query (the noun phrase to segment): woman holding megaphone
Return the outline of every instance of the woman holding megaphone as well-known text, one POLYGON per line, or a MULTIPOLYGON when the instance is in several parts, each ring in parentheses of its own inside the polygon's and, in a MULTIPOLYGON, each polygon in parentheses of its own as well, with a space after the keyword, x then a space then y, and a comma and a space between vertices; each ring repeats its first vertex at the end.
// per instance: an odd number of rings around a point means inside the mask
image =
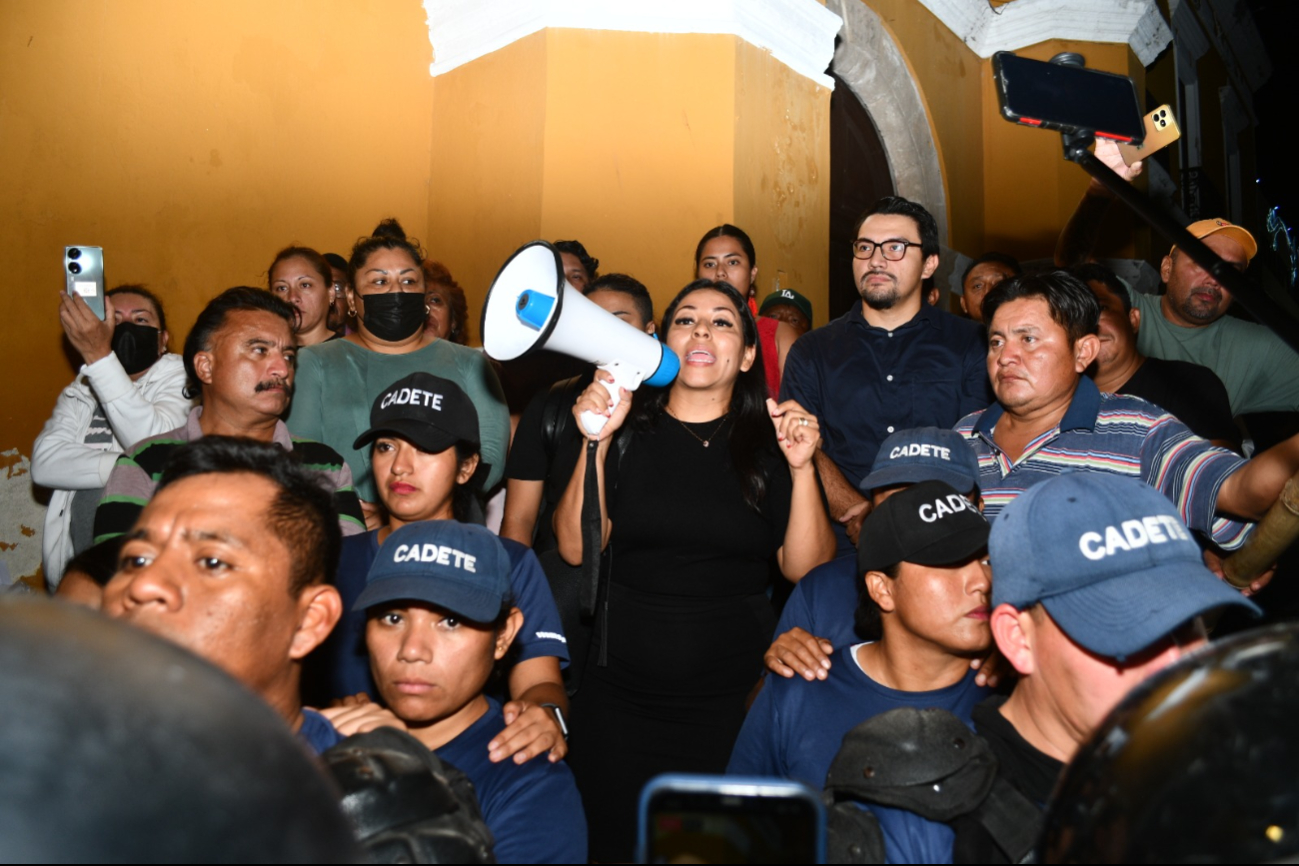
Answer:
MULTIPOLYGON (((678 379, 667 389, 623 390, 614 409, 602 382, 592 382, 573 407, 576 416, 589 411, 610 419, 590 441, 599 505, 588 514, 589 534, 602 545, 604 569, 596 598, 596 636, 582 685, 573 699, 574 750, 569 754, 590 819, 592 859, 599 861, 631 860, 637 792, 650 777, 665 771, 722 773, 745 713, 745 699, 760 675, 763 654, 776 620, 766 593, 772 557, 791 582, 832 557, 835 545, 811 460, 820 440, 818 420, 792 401, 779 405, 767 399, 754 318, 740 293, 726 282, 698 280, 683 289, 668 307, 658 332, 682 361, 678 379)), ((560 554, 573 565, 602 552, 583 550, 583 505, 588 489, 587 460, 580 460, 554 518, 560 554)))
POLYGON ((483 354, 439 337, 426 327, 428 314, 422 252, 394 219, 382 221, 371 236, 358 240, 349 258, 350 284, 345 291, 351 332, 346 337, 303 349, 299 354, 296 386, 287 424, 295 435, 327 443, 346 458, 370 529, 377 529, 383 521, 368 448, 353 448, 354 441, 367 429, 371 403, 390 383, 419 371, 453 380, 472 400, 480 420, 482 460, 489 466, 484 489, 491 489, 503 472, 510 430, 508 412, 497 376, 483 354))

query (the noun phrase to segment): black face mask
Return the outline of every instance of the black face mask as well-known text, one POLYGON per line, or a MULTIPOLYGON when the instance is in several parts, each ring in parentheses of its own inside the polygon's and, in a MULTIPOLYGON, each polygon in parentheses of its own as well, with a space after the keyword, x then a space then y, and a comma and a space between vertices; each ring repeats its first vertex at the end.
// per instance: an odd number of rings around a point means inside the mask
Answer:
POLYGON ((147 369, 155 363, 160 356, 159 347, 160 330, 155 327, 124 321, 116 324, 111 341, 111 347, 128 375, 133 375, 147 369))
POLYGON ((380 339, 390 342, 397 342, 409 338, 424 326, 427 314, 424 294, 415 292, 392 292, 383 294, 362 295, 364 311, 362 321, 366 329, 380 339))

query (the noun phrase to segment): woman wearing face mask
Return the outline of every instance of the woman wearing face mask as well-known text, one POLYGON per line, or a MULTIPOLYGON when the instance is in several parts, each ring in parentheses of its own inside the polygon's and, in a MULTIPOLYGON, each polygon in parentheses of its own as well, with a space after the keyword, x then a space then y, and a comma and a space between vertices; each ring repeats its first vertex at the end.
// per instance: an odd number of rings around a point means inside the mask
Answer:
MULTIPOLYGON (((575 747, 570 757, 590 818, 593 861, 630 860, 637 792, 649 778, 664 771, 722 773, 744 717, 745 698, 757 682, 776 617, 766 595, 772 558, 791 582, 833 555, 835 544, 811 460, 820 439, 817 422, 796 403, 767 401, 755 324, 741 295, 726 283, 699 280, 686 287, 668 307, 658 333, 681 360, 680 374, 669 389, 641 388, 634 395, 625 391, 612 412, 604 386, 594 382, 575 403, 575 417, 588 410, 609 419, 593 446, 599 493, 598 516, 605 552, 591 656, 572 704, 575 747)), ((583 542, 583 512, 588 456, 582 457, 555 514, 559 553, 570 563, 591 566, 583 542)))
POLYGON ((79 296, 61 294, 60 317, 67 339, 84 361, 74 382, 60 394, 54 412, 37 439, 31 456, 33 481, 54 491, 47 511, 43 540, 43 570, 51 591, 56 587, 69 559, 93 544, 93 515, 116 458, 140 440, 182 426, 192 404, 183 394, 186 378, 181 358, 165 351, 169 337, 161 301, 141 285, 119 286, 105 294, 106 319, 100 320, 79 296))
POLYGON ((302 348, 338 338, 338 334, 329 328, 328 321, 334 294, 332 270, 323 256, 313 249, 290 245, 279 252, 268 270, 269 291, 293 306, 298 311, 299 321, 295 330, 298 346, 302 348))
POLYGON ((396 219, 383 221, 372 235, 356 242, 349 261, 351 284, 346 291, 349 321, 356 330, 344 338, 312 346, 300 352, 294 396, 287 422, 292 433, 328 444, 345 457, 353 473, 355 487, 371 529, 383 524, 368 449, 352 447, 354 442, 366 428, 373 399, 391 383, 415 372, 427 372, 456 382, 473 401, 479 416, 483 459, 490 467, 484 488, 495 485, 503 470, 509 435, 509 414, 494 370, 481 353, 439 338, 428 332, 422 250, 408 238, 396 219))

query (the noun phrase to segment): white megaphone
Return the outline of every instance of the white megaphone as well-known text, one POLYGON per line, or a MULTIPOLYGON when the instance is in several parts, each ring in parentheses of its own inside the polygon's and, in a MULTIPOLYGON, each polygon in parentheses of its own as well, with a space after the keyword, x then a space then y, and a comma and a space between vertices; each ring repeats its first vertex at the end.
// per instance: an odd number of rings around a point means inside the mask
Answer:
MULTIPOLYGON (((508 362, 541 347, 589 361, 614 376, 614 383, 602 382, 616 407, 620 387, 633 392, 641 383, 662 387, 673 382, 681 366, 676 354, 653 337, 635 328, 591 302, 565 280, 560 253, 546 241, 534 241, 517 250, 499 271, 485 299, 481 332, 486 354, 494 359, 508 362)), ((599 434, 608 418, 586 411, 582 416, 582 424, 591 435, 599 434)))

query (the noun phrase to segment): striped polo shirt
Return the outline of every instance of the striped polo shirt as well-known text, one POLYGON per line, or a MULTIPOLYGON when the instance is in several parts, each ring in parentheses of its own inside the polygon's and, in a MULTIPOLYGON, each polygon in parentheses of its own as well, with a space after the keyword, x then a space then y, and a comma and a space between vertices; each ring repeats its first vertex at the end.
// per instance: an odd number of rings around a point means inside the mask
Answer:
MULTIPOLYGON (((184 426, 143 440, 116 460, 94 518, 94 540, 96 544, 130 531, 158 485, 169 458, 177 448, 203 436, 199 421, 203 408, 199 406, 192 409, 184 426)), ((291 436, 283 421, 276 421, 273 442, 293 454, 305 467, 319 473, 323 487, 332 493, 343 535, 357 534, 365 530, 364 518, 352 485, 351 472, 341 456, 329 446, 312 440, 291 436)))
POLYGON ((1241 546, 1255 524, 1217 517, 1218 492, 1226 479, 1246 463, 1240 456, 1198 437, 1172 415, 1139 398, 1100 392, 1089 376, 1079 379, 1073 398, 1060 424, 1035 438, 1015 463, 994 443, 993 432, 1005 409, 999 404, 966 416, 954 428, 968 440, 977 453, 985 516, 993 520, 1007 504, 1028 487, 1069 471, 1096 471, 1137 478, 1162 492, 1175 506, 1186 524, 1229 551, 1241 546))

